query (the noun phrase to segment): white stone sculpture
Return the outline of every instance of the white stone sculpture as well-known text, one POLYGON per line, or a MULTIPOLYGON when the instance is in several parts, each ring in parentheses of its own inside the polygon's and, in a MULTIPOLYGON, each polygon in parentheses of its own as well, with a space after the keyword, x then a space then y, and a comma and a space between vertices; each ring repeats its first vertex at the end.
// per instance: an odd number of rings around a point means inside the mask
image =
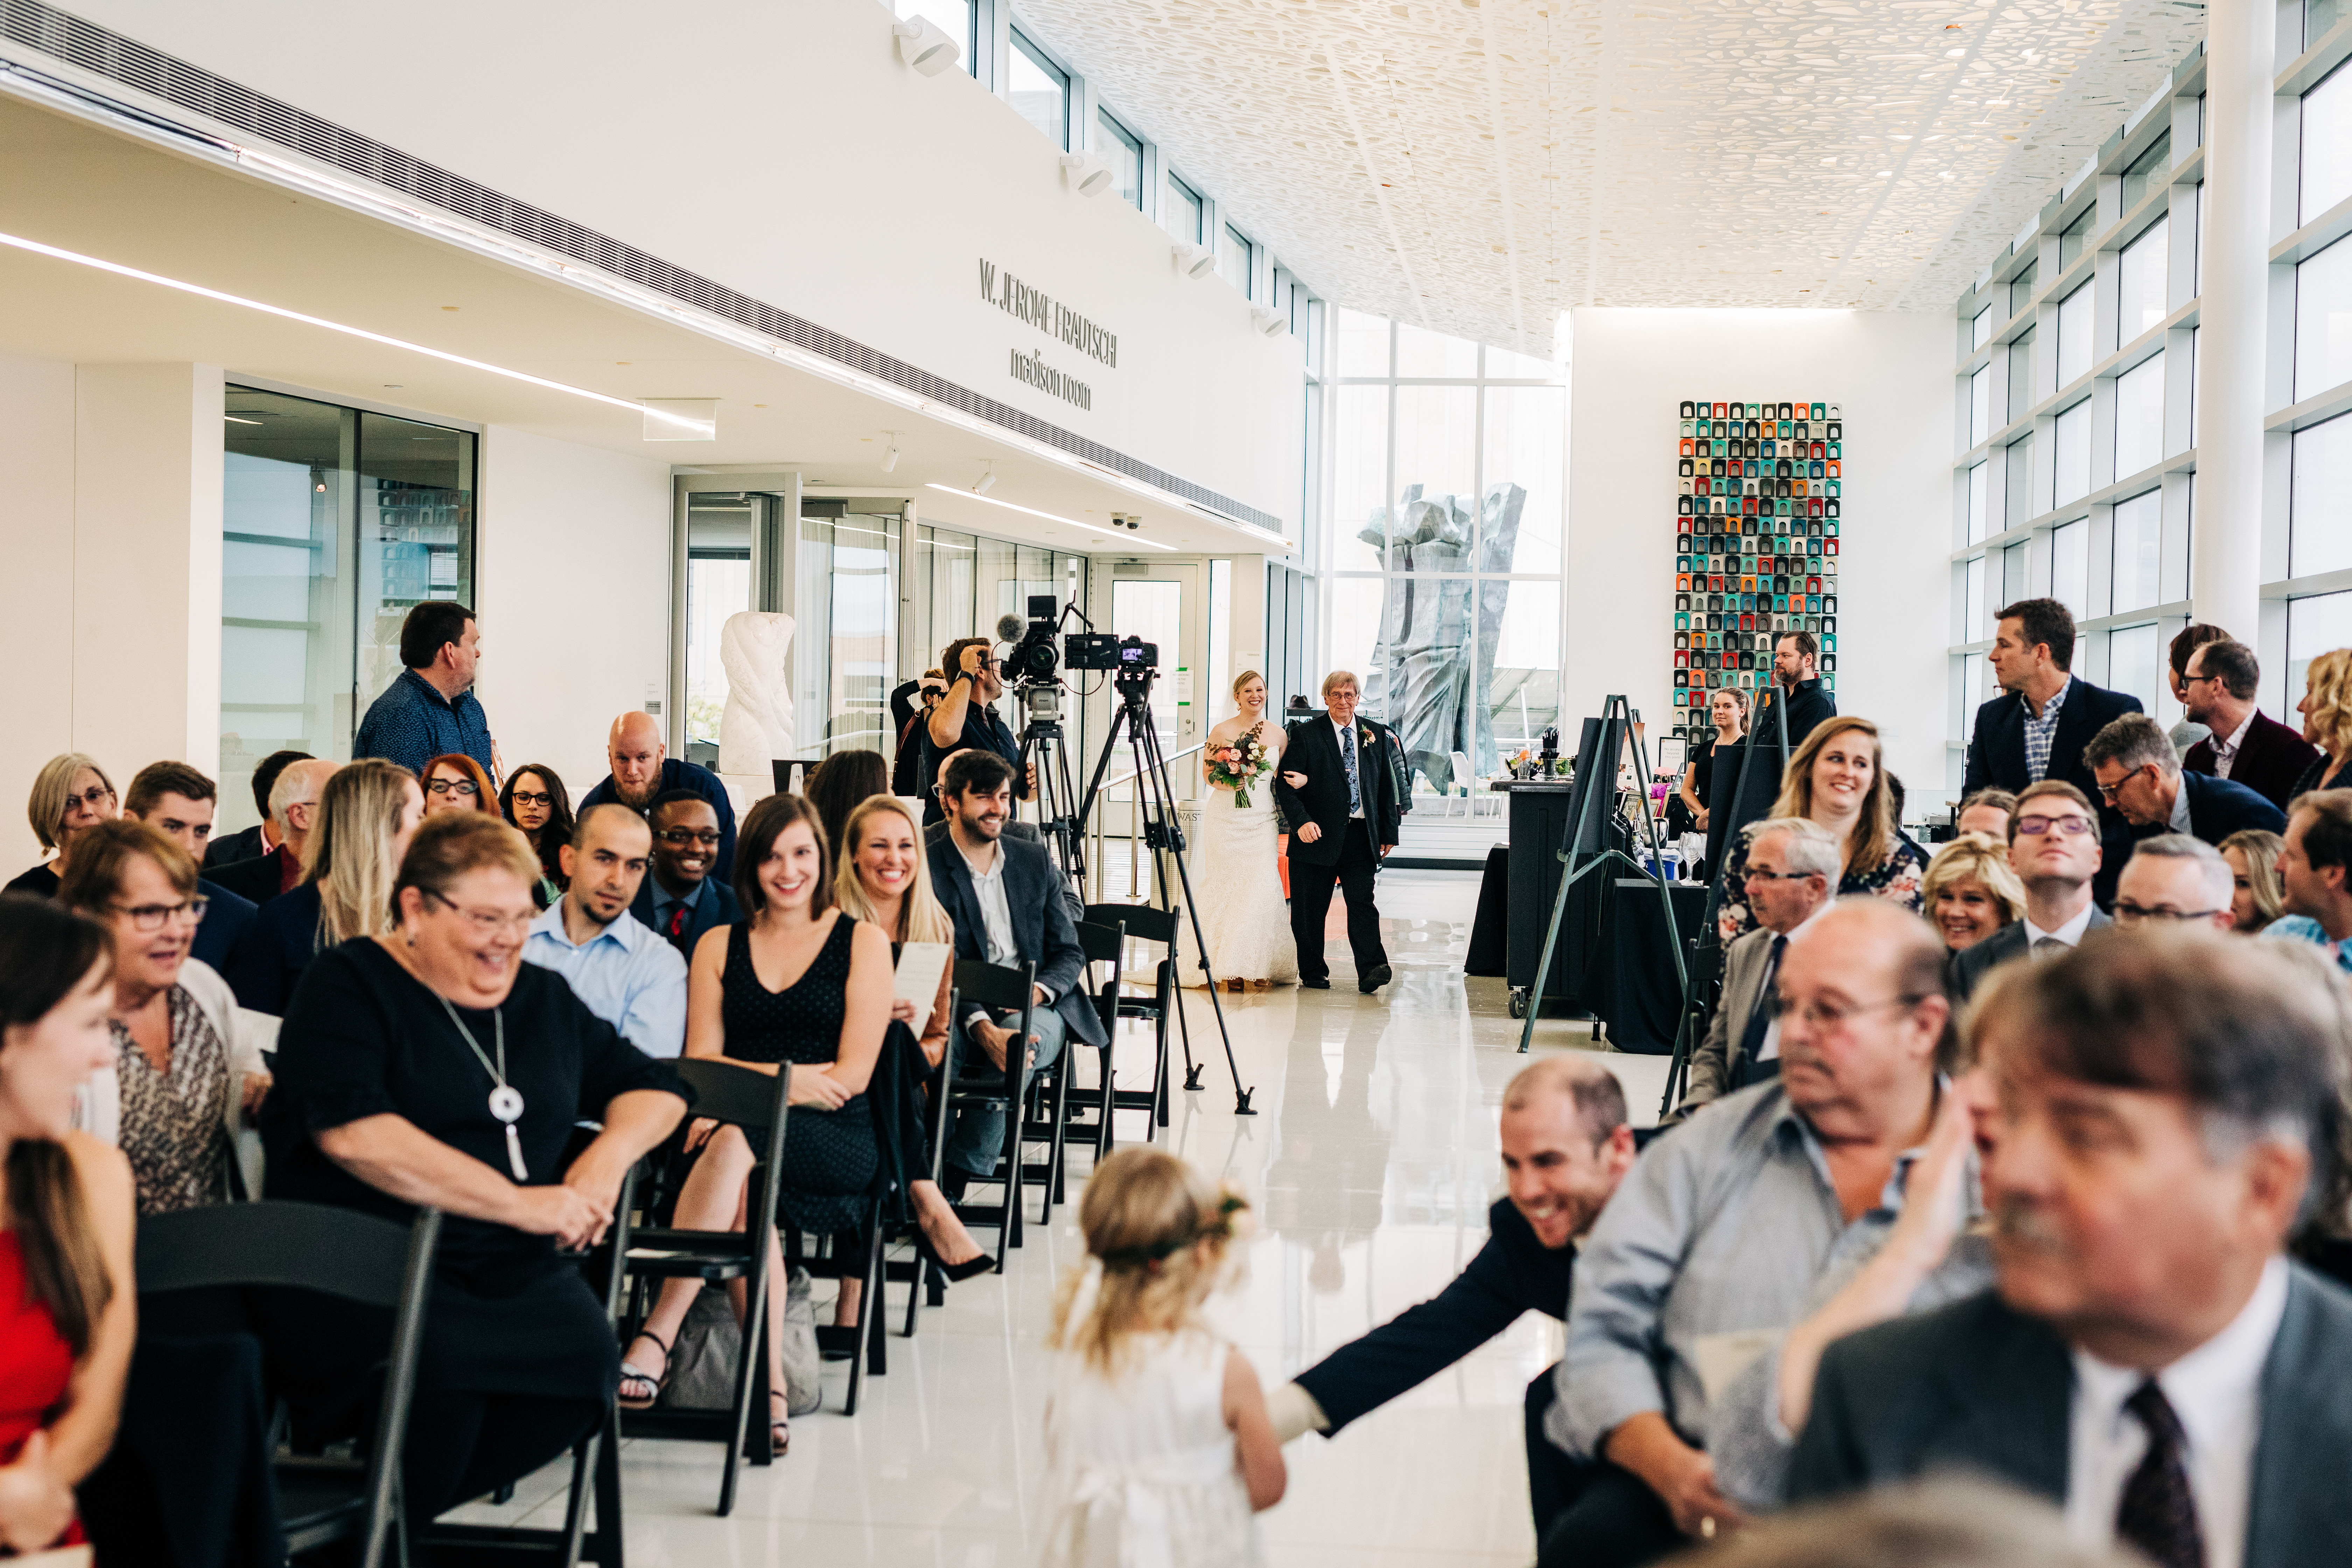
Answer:
POLYGON ((719 728, 719 772, 723 774, 747 774, 764 780, 772 776, 771 761, 792 755, 794 745, 794 710, 785 672, 785 659, 796 625, 794 616, 781 612, 746 612, 730 615, 721 627, 720 658, 729 689, 719 728))

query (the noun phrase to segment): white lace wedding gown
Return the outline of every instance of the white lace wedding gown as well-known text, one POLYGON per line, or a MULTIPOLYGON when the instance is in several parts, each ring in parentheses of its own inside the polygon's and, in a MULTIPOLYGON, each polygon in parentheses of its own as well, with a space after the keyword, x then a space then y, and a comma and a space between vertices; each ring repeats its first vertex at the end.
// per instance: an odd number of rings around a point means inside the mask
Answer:
MULTIPOLYGON (((1207 788, 1188 868, 1211 973, 1221 982, 1231 980, 1295 983, 1298 976, 1296 946, 1279 878, 1273 801, 1274 774, 1268 772, 1252 784, 1250 807, 1236 808, 1233 791, 1207 788)), ((1187 951, 1181 965, 1181 983, 1191 987, 1208 984, 1197 953, 1187 951)), ((1181 930, 1191 938, 1190 921, 1181 930)))

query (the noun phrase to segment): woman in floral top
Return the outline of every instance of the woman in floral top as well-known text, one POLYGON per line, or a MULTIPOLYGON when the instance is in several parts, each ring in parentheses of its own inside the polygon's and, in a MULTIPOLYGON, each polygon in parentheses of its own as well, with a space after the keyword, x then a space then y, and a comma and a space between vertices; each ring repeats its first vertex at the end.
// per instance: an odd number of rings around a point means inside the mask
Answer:
MULTIPOLYGON (((1897 901, 1916 912, 1923 912, 1926 857, 1898 828, 1882 757, 1878 728, 1867 719, 1839 716, 1818 724, 1792 756, 1770 816, 1804 816, 1833 831, 1845 846, 1844 872, 1837 889, 1839 895, 1873 894, 1897 901)), ((1717 914, 1719 941, 1726 944, 1757 925, 1745 888, 1746 846, 1736 837, 1725 854, 1724 889, 1717 914)))

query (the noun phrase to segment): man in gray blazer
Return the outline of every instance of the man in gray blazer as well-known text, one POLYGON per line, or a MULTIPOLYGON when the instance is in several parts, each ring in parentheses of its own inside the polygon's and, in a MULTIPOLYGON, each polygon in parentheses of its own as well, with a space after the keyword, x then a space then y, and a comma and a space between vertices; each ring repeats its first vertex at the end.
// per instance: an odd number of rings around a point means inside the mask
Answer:
POLYGON ((1953 987, 1961 1000, 1970 998, 1989 970, 2032 952, 2046 956, 2074 946, 2087 931, 2112 923, 2093 901, 2093 884, 2104 860, 2097 812, 2079 788, 2061 780, 2043 780, 2021 791, 2009 827, 2010 862, 2027 890, 2027 913, 1958 955, 1953 967, 1953 987))
POLYGON ((1833 833, 1807 818, 1764 818, 1740 830, 1748 850, 1746 865, 1747 894, 1761 925, 1736 940, 1725 952, 1725 981, 1706 1036, 1692 1054, 1685 1095, 1663 1125, 1676 1124, 1719 1097, 1779 1074, 1777 976, 1782 958, 1792 945, 1802 940, 1830 901, 1842 874, 1842 850, 1833 833))
POLYGON ((2278 1568, 2352 1562, 2352 1514, 2344 1499, 2352 1422, 2352 1298, 2286 1258, 2285 1238, 2330 1185, 2342 1112, 2332 1066, 2340 1029, 2334 1000, 2314 972, 2285 955, 2210 930, 2109 933, 2010 978, 1989 997, 1977 1037, 2000 1086, 2000 1126, 1982 1174, 1998 1282, 1992 1291, 1835 1342, 1824 1354, 1790 1478, 1793 1499, 1821 1497, 1962 1468, 2014 1483, 2062 1505, 2078 1542, 2132 1545, 2158 1564, 2278 1568))

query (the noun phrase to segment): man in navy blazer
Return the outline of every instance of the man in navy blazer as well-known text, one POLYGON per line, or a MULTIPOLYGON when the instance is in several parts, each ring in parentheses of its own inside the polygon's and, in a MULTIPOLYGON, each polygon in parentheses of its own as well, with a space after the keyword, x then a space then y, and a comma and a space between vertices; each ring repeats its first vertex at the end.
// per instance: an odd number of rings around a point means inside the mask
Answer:
MULTIPOLYGON (((1099 1047, 1108 1043, 1099 1016, 1082 983, 1086 959, 1062 891, 1059 871, 1042 845, 1003 832, 1013 809, 1013 769, 993 751, 972 749, 956 753, 940 772, 939 790, 945 818, 926 837, 933 889, 955 927, 957 957, 1010 966, 1034 962, 1037 1006, 1032 1016, 1031 1047, 1036 1068, 1047 1067, 1058 1058, 1068 1036, 1099 1047)), ((1000 1106, 976 1106, 958 1112, 944 1155, 950 1179, 941 1183, 953 1197, 970 1178, 992 1179, 1004 1138, 1004 1112, 1000 1106)), ((1017 1013, 995 1016, 975 1005, 953 1024, 1001 1069, 1009 1060, 1017 1013)))
POLYGON ((2260 712, 2255 701, 2261 673, 2258 657, 2243 644, 2228 640, 2204 644, 2190 652, 2182 681, 2184 709, 2189 719, 2208 727, 2210 735, 2190 748, 2182 761, 2187 773, 2218 777, 2247 786, 2284 811, 2289 804, 2294 785, 2321 752, 2296 731, 2260 712))
POLYGON ((2255 791, 2232 780, 2184 771, 2165 731, 2145 714, 2128 714, 2109 723, 2094 737, 2084 753, 2104 798, 2115 805, 2141 838, 2182 832, 2216 846, 2232 834, 2248 828, 2284 833, 2284 813, 2255 791))
POLYGON ((1973 1028, 2000 1094, 2000 1130, 1981 1173, 1998 1282, 1991 1291, 1835 1341, 1823 1355, 1789 1481, 1800 1501, 1961 1468, 2011 1482, 2062 1506, 2080 1543, 2130 1545, 2158 1564, 2237 1563, 2247 1568, 2352 1563, 2352 1514, 2344 1499, 2352 1417, 2352 1298, 2287 1258, 2285 1241, 2331 1181, 2341 1109, 2332 1072, 2340 1030, 2332 999, 2311 973, 2282 953, 2210 930, 2105 933, 2073 952, 2023 968, 1986 1004, 1973 1028))
POLYGON ((743 917, 740 905, 728 879, 729 868, 720 854, 722 829, 713 806, 697 792, 678 789, 655 797, 646 813, 652 834, 651 865, 630 908, 631 916, 668 941, 691 965, 696 944, 709 930, 733 924, 743 917))

